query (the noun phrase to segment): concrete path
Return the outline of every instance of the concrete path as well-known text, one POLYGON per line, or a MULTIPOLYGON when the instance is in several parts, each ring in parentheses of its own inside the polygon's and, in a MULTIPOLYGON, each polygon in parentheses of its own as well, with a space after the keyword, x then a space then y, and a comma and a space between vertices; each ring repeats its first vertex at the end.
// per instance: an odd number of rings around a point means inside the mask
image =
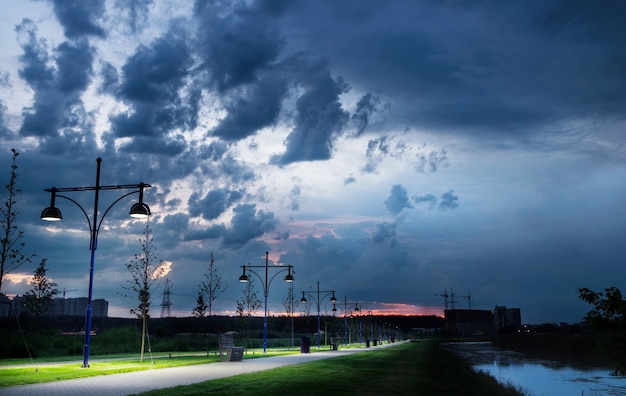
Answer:
POLYGON ((399 344, 385 344, 370 348, 359 348, 320 352, 250 359, 245 359, 240 362, 219 362, 172 368, 148 370, 127 373, 107 375, 21 386, 0 388, 0 396, 6 395, 15 396, 50 396, 54 395, 75 396, 115 396, 141 393, 156 389, 168 388, 181 385, 189 385, 210 380, 266 370, 284 366, 304 363, 367 351, 374 351, 378 349, 399 344))

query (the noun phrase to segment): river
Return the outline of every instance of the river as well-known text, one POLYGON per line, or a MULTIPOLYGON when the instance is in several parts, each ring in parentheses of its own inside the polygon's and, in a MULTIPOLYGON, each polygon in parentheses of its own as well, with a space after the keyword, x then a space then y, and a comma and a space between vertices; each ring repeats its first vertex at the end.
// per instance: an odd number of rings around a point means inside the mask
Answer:
POLYGON ((500 382, 504 384, 511 384, 529 396, 583 396, 626 395, 626 377, 611 376, 611 369, 607 367, 579 368, 555 361, 529 358, 520 353, 493 347, 490 342, 461 342, 442 344, 447 348, 469 360, 474 370, 490 374, 500 382))

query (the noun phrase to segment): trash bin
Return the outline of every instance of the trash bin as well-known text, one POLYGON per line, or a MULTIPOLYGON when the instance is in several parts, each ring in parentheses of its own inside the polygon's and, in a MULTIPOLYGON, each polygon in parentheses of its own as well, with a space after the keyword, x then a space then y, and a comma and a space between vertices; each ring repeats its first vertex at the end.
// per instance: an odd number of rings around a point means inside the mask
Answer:
POLYGON ((373 346, 377 346, 378 341, 379 340, 375 339, 373 341, 373 346))
POLYGON ((371 340, 367 339, 366 338, 365 343, 366 348, 369 348, 370 346, 370 341, 371 340))
POLYGON ((301 338, 300 347, 300 352, 303 353, 310 353, 310 338, 308 337, 303 337, 301 338))

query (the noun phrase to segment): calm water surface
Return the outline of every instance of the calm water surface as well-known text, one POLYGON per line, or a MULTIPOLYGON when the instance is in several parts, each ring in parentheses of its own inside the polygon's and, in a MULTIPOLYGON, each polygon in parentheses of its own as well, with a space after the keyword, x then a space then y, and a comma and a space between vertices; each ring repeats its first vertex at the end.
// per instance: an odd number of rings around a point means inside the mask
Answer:
POLYGON ((610 376, 611 368, 600 367, 580 369, 553 361, 527 358, 522 354, 493 347, 490 342, 482 342, 478 343, 447 343, 445 347, 468 359, 476 371, 482 371, 490 374, 502 383, 511 384, 531 396, 555 396, 626 395, 626 377, 620 377, 610 376))

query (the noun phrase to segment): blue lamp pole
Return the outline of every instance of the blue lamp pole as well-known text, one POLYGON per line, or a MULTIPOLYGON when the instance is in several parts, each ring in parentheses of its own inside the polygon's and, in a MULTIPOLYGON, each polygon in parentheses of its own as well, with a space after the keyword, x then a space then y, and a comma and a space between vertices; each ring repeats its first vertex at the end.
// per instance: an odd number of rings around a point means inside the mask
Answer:
POLYGON ((95 252, 97 248, 97 241, 98 235, 102 222, 112 207, 124 198, 133 194, 139 193, 139 202, 132 205, 129 213, 132 218, 147 218, 150 214, 150 209, 143 201, 143 190, 152 186, 143 183, 127 185, 101 186, 100 181, 101 158, 97 158, 96 185, 88 187, 78 187, 58 188, 54 187, 44 190, 51 193, 51 205, 41 212, 41 219, 48 221, 60 221, 62 218, 61 212, 55 205, 55 201, 56 197, 63 198, 75 204, 84 214, 90 229, 90 252, 91 250, 89 277, 88 299, 86 312, 85 325, 83 368, 89 367, 90 340, 91 333, 92 311, 93 283, 94 272, 95 252), (126 189, 131 189, 135 190, 121 196, 110 205, 104 212, 101 219, 98 221, 99 192, 103 190, 123 190, 126 189), (78 202, 71 198, 57 193, 78 192, 95 191, 93 218, 91 222, 86 211, 78 202))
POLYGON ((286 268, 277 266, 269 267, 268 258, 269 253, 266 251, 265 258, 265 266, 251 265, 250 264, 241 266, 243 269, 243 273, 238 280, 243 283, 249 282, 249 276, 245 273, 247 271, 257 276, 263 284, 264 298, 264 317, 263 340, 263 353, 266 353, 267 349, 267 331, 268 309, 267 301, 268 297, 269 287, 276 276, 284 271, 288 271, 288 273, 284 278, 284 282, 293 283, 295 279, 292 274, 292 265, 288 265, 286 268), (256 272, 252 268, 265 268, 265 277, 264 279, 256 272), (278 269, 280 270, 268 280, 268 276, 269 268, 278 269))
POLYGON ((306 304, 307 300, 305 296, 306 294, 313 299, 316 303, 317 309, 317 345, 319 349, 321 345, 320 331, 321 329, 320 327, 321 323, 320 314, 320 306, 323 299, 332 293, 330 300, 331 303, 335 304, 337 300, 335 297, 335 290, 327 291, 320 291, 319 280, 317 283, 317 299, 313 294, 306 292, 302 291, 302 295, 301 302, 306 304), (320 293, 327 293, 324 295, 320 297, 320 293))

